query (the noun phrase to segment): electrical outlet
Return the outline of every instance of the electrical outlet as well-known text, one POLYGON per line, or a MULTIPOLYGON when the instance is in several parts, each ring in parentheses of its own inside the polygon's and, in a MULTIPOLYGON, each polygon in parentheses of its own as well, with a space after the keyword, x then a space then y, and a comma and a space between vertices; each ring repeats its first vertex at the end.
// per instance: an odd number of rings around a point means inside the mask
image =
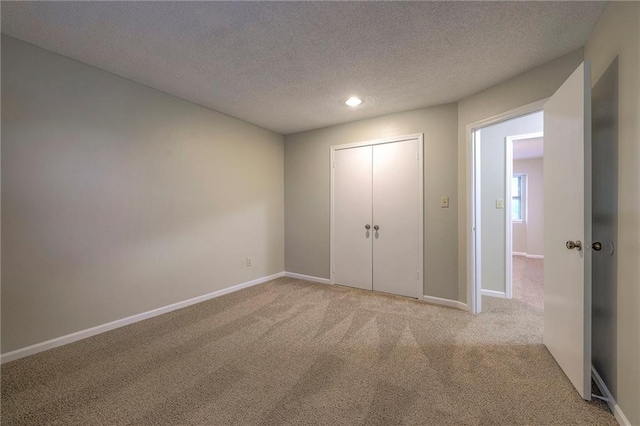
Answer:
POLYGON ((251 267, 252 265, 252 261, 251 257, 247 257, 246 260, 246 265, 247 267, 251 267))
POLYGON ((448 196, 444 196, 442 197, 441 198, 441 208, 448 208, 449 206, 449 198, 448 196))

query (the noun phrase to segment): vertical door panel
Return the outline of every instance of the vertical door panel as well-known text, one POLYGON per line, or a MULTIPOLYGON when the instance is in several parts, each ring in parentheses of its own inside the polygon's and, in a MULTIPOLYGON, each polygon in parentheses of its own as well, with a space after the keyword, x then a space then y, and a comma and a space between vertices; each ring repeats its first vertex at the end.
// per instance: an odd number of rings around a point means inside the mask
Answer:
POLYGON ((544 167, 544 325, 544 343, 580 394, 585 399, 591 399, 591 247, 591 125, 590 72, 589 63, 583 63, 544 105, 544 132, 545 144, 544 167), (566 243, 579 241, 582 245, 582 250, 568 248, 566 243))
POLYGON ((372 146, 337 150, 334 157, 335 164, 334 177, 334 283, 343 285, 372 290, 372 230, 365 230, 366 225, 373 226, 372 221, 372 146))
POLYGON ((418 291, 418 270, 418 248, 419 238, 418 234, 420 214, 418 179, 419 175, 418 152, 418 140, 411 140, 373 146, 373 224, 380 227, 378 231, 373 230, 373 290, 420 298, 418 291))

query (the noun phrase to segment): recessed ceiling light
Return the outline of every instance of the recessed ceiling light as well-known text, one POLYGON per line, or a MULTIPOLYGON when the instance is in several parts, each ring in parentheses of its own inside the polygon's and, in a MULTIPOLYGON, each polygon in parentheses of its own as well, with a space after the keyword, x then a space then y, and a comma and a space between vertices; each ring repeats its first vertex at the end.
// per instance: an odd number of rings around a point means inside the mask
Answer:
POLYGON ((353 96, 355 97, 351 97, 345 101, 345 104, 349 106, 354 107, 359 106, 363 102, 360 98, 353 96))

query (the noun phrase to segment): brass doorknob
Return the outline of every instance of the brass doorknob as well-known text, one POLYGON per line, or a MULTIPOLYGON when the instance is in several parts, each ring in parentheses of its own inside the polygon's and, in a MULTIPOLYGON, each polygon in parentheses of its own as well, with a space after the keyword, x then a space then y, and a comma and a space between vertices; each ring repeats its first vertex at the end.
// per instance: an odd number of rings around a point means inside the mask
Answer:
POLYGON ((372 227, 368 224, 366 224, 365 227, 366 230, 368 230, 372 227))
POLYGON ((378 225, 374 225, 374 230, 378 231, 380 228, 378 225))
POLYGON ((592 245, 592 249, 595 251, 600 251, 602 248, 602 244, 599 242, 593 242, 592 245))

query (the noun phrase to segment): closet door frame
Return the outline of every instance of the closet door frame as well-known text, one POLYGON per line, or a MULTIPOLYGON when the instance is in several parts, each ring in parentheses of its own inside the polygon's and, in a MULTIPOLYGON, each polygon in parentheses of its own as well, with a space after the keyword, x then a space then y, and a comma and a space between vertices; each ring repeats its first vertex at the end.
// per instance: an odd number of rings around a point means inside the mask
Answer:
POLYGON ((330 148, 330 244, 330 283, 335 285, 335 261, 334 257, 335 253, 334 245, 335 203, 334 195, 335 175, 335 155, 336 151, 346 149, 407 141, 410 140, 417 140, 418 150, 417 156, 418 170, 418 222, 417 231, 418 235, 417 260, 418 273, 415 298, 422 299, 424 292, 424 185, 424 169, 423 146, 424 137, 422 133, 371 140, 332 146, 330 148))

